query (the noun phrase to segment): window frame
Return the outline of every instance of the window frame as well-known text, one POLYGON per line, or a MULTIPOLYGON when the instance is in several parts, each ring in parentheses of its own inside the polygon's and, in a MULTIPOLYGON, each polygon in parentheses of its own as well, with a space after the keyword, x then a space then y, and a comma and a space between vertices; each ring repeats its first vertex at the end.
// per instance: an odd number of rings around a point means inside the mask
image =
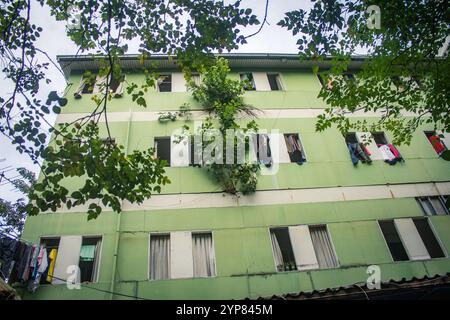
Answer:
POLYGON ((154 232, 150 231, 148 234, 148 247, 147 254, 148 252, 147 261, 147 273, 148 281, 163 281, 172 280, 170 276, 171 276, 170 271, 171 271, 170 264, 169 265, 169 278, 167 279, 151 279, 151 272, 150 268, 151 264, 150 262, 151 256, 151 236, 154 235, 162 235, 160 236, 168 235, 169 237, 169 255, 170 257, 171 245, 172 245, 171 238, 171 232, 166 232, 162 231, 154 232))
POLYGON ((169 136, 155 136, 153 140, 154 144, 153 145, 155 149, 155 157, 158 159, 162 160, 166 160, 168 163, 166 167, 171 167, 171 158, 172 154, 171 145, 171 137, 169 136), (158 158, 158 148, 157 139, 166 140, 168 141, 169 159, 167 160, 158 158))
MULTIPOLYGON (((193 234, 209 234, 211 235, 212 247, 213 250, 215 263, 214 264, 214 275, 212 276, 194 276, 194 273, 192 279, 204 279, 215 278, 218 276, 217 273, 217 268, 216 249, 214 237, 214 231, 212 230, 192 230, 194 231, 189 231, 191 232, 191 236, 192 246, 193 248, 193 242, 192 238, 193 234)), ((194 263, 194 255, 192 258, 192 263, 194 263)), ((193 271, 194 269, 194 264, 193 266, 193 271)), ((193 251, 192 254, 193 256, 193 251)))
POLYGON ((391 262, 396 263, 400 263, 420 261, 431 261, 435 259, 444 259, 449 257, 446 248, 443 244, 441 240, 437 235, 436 231, 432 222, 427 216, 415 216, 411 217, 406 217, 386 219, 382 219, 376 220, 380 232, 384 242, 387 250, 391 258, 391 262), (414 225, 418 233, 420 238, 424 245, 426 249, 427 253, 430 257, 429 259, 412 259, 405 244, 401 234, 398 230, 396 225, 394 221, 396 219, 412 219, 414 223, 414 219, 426 219, 435 239, 438 243, 441 249, 445 256, 445 257, 432 258, 427 249, 422 239, 422 236, 417 228, 415 224, 414 225), (392 222, 406 254, 409 260, 397 260, 399 261, 394 260, 386 239, 379 223, 381 221, 392 221, 392 222))
POLYGON ((245 85, 244 87, 244 91, 249 92, 257 91, 256 84, 254 79, 253 72, 239 72, 239 79, 242 84, 244 84, 244 81, 247 80, 252 84, 252 88, 254 89, 246 89, 245 85), (252 78, 252 80, 251 81, 247 79, 242 80, 242 75, 247 75, 250 74, 252 78))
POLYGON ((282 80, 281 73, 277 72, 267 72, 266 74, 269 85, 270 88, 270 83, 269 76, 275 76, 275 80, 277 84, 278 88, 277 90, 273 90, 272 87, 270 91, 286 91, 284 85, 284 81, 282 80))
POLYGON ((443 216, 450 215, 450 210, 446 207, 445 200, 445 195, 437 195, 433 196, 421 196, 415 197, 416 201, 421 209, 423 214, 425 217, 436 216, 443 216), (422 203, 423 202, 422 198, 426 198, 426 201, 428 201, 432 207, 435 212, 436 212, 436 208, 430 200, 430 198, 437 198, 441 205, 444 209, 445 213, 444 215, 434 214, 430 215, 426 214, 426 212, 422 203))
MULTIPOLYGON (((80 283, 97 283, 99 282, 101 266, 102 258, 103 243, 104 237, 105 236, 96 234, 98 235, 93 234, 95 235, 81 235, 82 239, 81 245, 82 247, 83 243, 82 245, 84 238, 96 238, 100 240, 99 252, 96 251, 94 259, 94 264, 92 277, 90 278, 94 277, 94 272, 95 264, 97 264, 97 273, 92 281, 84 282, 81 281, 81 268, 79 276, 80 278, 80 283), (98 261, 95 260, 95 259, 98 255, 98 261)), ((78 268, 79 266, 80 260, 78 263, 78 268)), ((81 252, 81 246, 80 248, 80 252, 81 252)))
MULTIPOLYGON (((424 260, 421 261, 427 261, 435 259, 444 259, 449 258, 449 257, 448 253, 444 244, 438 236, 434 226, 430 218, 426 217, 412 217, 413 221, 416 220, 422 219, 423 220, 427 220, 428 225, 433 235, 444 255, 444 257, 440 257, 432 258, 429 252, 427 247, 427 251, 430 256, 430 259, 424 260)), ((422 236, 416 226, 416 228, 423 242, 422 236)), ((425 248, 426 246, 424 242, 425 248)))
MULTIPOLYGON (((301 134, 297 132, 289 132, 287 133, 281 133, 283 134, 283 138, 286 139, 286 135, 296 135, 298 139, 298 141, 301 147, 301 152, 304 158, 303 164, 308 162, 308 156, 302 140, 301 138, 301 134)), ((286 146, 287 148, 286 140, 284 140, 286 146)), ((296 163, 291 160, 290 163, 296 163)), ((289 152, 288 153, 289 155, 289 152)))
POLYGON ((173 91, 173 80, 172 73, 163 73, 159 75, 156 82, 156 88, 158 93, 172 93, 173 91), (164 80, 160 82, 159 81, 161 77, 167 77, 165 78, 166 80, 168 76, 170 79, 170 90, 168 91, 161 91, 160 88, 160 84, 164 83, 168 83, 164 81, 164 80))
MULTIPOLYGON (((275 271, 278 275, 278 273, 303 272, 316 271, 326 270, 339 269, 341 265, 339 258, 336 251, 335 245, 331 236, 329 229, 328 224, 314 223, 316 224, 299 224, 276 226, 271 225, 268 228, 269 245, 271 246, 273 262, 275 267, 275 271), (289 233, 289 227, 294 227, 297 226, 307 226, 310 233, 310 227, 325 227, 329 241, 330 241, 331 245, 332 252, 335 258, 336 258, 337 266, 333 267, 325 268, 320 268, 320 265, 316 268, 299 270, 297 267, 297 261, 295 260, 295 256, 293 248, 292 240, 289 233), (284 228, 288 229, 288 234, 289 240, 292 250, 294 261, 296 265, 296 269, 287 271, 278 271, 276 262, 274 249, 271 240, 271 229, 282 229, 284 228)), ((314 249, 314 253, 317 260, 316 249, 314 245, 311 238, 311 242, 314 249)))
POLYGON ((411 262, 413 261, 409 255, 408 251, 406 248, 404 241, 401 236, 401 235, 398 230, 393 218, 391 219, 384 219, 376 220, 378 227, 384 242, 387 250, 390 256, 392 262, 397 263, 411 262), (408 259, 409 260, 394 260, 394 258, 390 249, 387 241, 384 235, 383 231, 379 222, 381 221, 392 221, 392 223, 399 238, 405 252, 408 259))

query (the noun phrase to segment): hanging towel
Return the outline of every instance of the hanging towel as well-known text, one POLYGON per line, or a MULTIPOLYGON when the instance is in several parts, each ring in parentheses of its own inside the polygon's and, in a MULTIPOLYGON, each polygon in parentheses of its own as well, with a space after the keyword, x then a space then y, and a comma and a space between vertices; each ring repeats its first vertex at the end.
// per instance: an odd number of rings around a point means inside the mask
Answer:
POLYGON ((378 147, 382 155, 384 160, 391 161, 395 159, 396 158, 394 154, 393 154, 388 146, 383 144, 384 145, 378 145, 378 147))
POLYGON ((84 245, 81 247, 80 256, 80 260, 83 261, 93 261, 95 257, 95 253, 96 245, 84 245))
POLYGON ((388 144, 390 150, 394 155, 397 159, 401 159, 400 153, 398 151, 392 144, 388 144))

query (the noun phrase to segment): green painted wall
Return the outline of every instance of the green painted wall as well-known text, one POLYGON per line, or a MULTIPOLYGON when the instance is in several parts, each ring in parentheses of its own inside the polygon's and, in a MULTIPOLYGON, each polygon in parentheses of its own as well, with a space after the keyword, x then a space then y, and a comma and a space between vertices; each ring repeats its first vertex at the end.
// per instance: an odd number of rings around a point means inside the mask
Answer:
MULTIPOLYGON (((231 208, 169 210, 122 212, 115 292, 149 298, 198 298, 202 299, 255 297, 291 292, 305 291, 362 282, 367 278, 366 269, 369 264, 380 264, 383 280, 414 276, 419 277, 445 273, 450 269, 450 260, 445 258, 416 262, 393 262, 376 221, 378 219, 423 216, 414 199, 394 199, 339 202, 231 208), (214 239, 217 269, 217 277, 205 279, 186 279, 148 281, 149 237, 150 232, 173 231, 178 230, 212 230, 214 239), (341 269, 276 273, 268 229, 275 226, 327 223, 341 269)), ((83 234, 104 235, 103 242, 99 283, 92 286, 99 288, 107 288, 110 281, 116 220, 119 216, 114 213, 103 213, 97 220, 88 222, 84 213, 48 214, 28 218, 24 238, 36 242, 40 236, 79 234, 82 225, 83 234)), ((80 298, 80 290, 67 290, 64 285, 43 285, 36 294, 28 294, 26 298, 80 298)), ((431 217, 432 223, 447 252, 450 248, 450 239, 449 235, 450 217, 431 217)), ((85 288, 83 298, 105 298, 103 293, 85 288)))
MULTIPOLYGON (((114 248, 117 239, 119 244, 114 292, 153 299, 214 299, 255 297, 292 292, 308 291, 365 282, 367 278, 366 267, 374 263, 381 267, 382 280, 429 276, 450 272, 450 259, 445 258, 411 262, 393 262, 377 223, 378 219, 423 216, 414 198, 394 199, 294 204, 283 205, 147 211, 143 206, 139 211, 121 213, 120 231, 116 232, 118 213, 103 212, 98 219, 89 222, 85 213, 66 213, 44 214, 27 218, 23 239, 36 242, 41 236, 82 235, 103 235, 99 282, 81 290, 68 290, 65 285, 42 285, 35 294, 26 293, 26 299, 110 299, 112 295, 98 290, 109 290, 114 260, 114 248), (149 235, 152 232, 212 230, 216 256, 217 276, 212 278, 148 281, 149 235), (268 229, 272 226, 286 226, 300 224, 327 224, 341 268, 337 269, 276 273, 268 229)), ((411 145, 398 147, 406 161, 391 167, 382 161, 374 161, 372 165, 352 165, 344 140, 335 127, 320 134, 315 131, 315 119, 257 119, 261 128, 299 133, 308 158, 304 165, 281 164, 277 176, 260 176, 257 190, 391 184, 400 183, 450 181, 450 163, 438 158, 422 131, 432 127, 423 127, 415 133, 411 145)), ((246 92, 246 101, 258 108, 322 108, 326 106, 316 97, 320 88, 317 78, 309 72, 282 71, 281 76, 286 92, 246 92)), ((169 136, 173 130, 182 126, 182 121, 166 123, 134 121, 127 135, 128 122, 110 123, 111 132, 120 144, 128 145, 128 150, 151 148, 155 136, 169 136)), ((220 188, 202 168, 166 168, 172 183, 163 189, 163 193, 219 192, 220 188)), ((199 108, 188 93, 159 93, 152 91, 147 94, 148 108, 135 107, 128 95, 112 100, 108 107, 110 112, 177 110, 182 103, 190 102, 195 110, 199 108)), ((81 76, 73 73, 68 80, 74 84, 66 91, 69 102, 63 113, 91 112, 90 96, 86 95, 80 100, 73 100, 73 92, 81 76)), ((450 215, 429 218, 447 253, 450 251, 450 215)), ((141 82, 142 76, 137 73, 127 73, 127 81, 141 82)), ((82 182, 79 178, 65 181, 66 186, 79 186, 82 182)), ((229 76, 237 79, 239 69, 229 76)), ((100 134, 107 136, 103 125, 100 134)), ((113 299, 125 299, 116 295, 113 299)))

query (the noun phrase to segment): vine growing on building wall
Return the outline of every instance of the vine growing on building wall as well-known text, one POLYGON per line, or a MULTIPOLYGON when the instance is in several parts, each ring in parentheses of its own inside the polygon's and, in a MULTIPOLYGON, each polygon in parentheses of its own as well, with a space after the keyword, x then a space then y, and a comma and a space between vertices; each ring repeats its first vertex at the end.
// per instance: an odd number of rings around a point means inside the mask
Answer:
POLYGON ((260 169, 258 164, 245 162, 241 163, 237 163, 237 146, 242 143, 247 150, 250 140, 245 138, 247 133, 256 132, 258 129, 256 122, 252 120, 242 127, 237 123, 236 118, 238 115, 244 113, 251 116, 255 116, 253 107, 244 103, 243 95, 244 93, 244 86, 240 81, 227 78, 227 76, 230 71, 227 60, 223 58, 218 58, 215 64, 208 68, 202 76, 202 84, 196 84, 191 80, 188 81, 188 86, 192 90, 194 99, 200 103, 205 110, 209 113, 209 117, 203 122, 201 127, 195 134, 203 136, 202 144, 200 149, 205 154, 209 145, 214 142, 216 137, 205 138, 211 130, 215 130, 219 133, 223 140, 224 151, 227 144, 227 139, 232 139, 235 141, 228 143, 233 145, 233 163, 227 163, 226 158, 226 151, 219 154, 214 153, 219 151, 214 150, 213 155, 218 161, 211 163, 204 162, 203 165, 212 175, 221 186, 225 192, 236 194, 240 193, 247 194, 255 191, 257 184, 257 175, 260 169), (227 136, 228 129, 243 133, 242 135, 227 136))

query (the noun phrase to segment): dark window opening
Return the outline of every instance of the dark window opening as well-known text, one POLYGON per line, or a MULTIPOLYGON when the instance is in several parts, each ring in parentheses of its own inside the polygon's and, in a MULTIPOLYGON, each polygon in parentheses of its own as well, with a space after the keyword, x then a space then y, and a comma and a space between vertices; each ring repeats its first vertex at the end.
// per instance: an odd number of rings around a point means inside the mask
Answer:
POLYGON ((386 138, 385 134, 382 132, 374 132, 376 133, 372 133, 373 138, 376 144, 379 145, 386 145, 388 144, 388 140, 386 138))
POLYGON ((80 253, 79 265, 80 271, 80 282, 95 282, 97 277, 98 269, 99 249, 100 251, 101 238, 97 237, 83 237, 82 242, 80 253))
POLYGON ((424 218, 419 219, 413 219, 415 225, 424 244, 431 258, 437 258, 446 257, 429 224, 428 219, 424 218))
POLYGON ((357 138, 356 133, 352 132, 348 133, 347 134, 345 137, 345 140, 347 144, 350 143, 358 143, 358 139, 357 138))
POLYGON ((114 77, 116 76, 112 75, 111 78, 109 85, 110 89, 112 92, 116 92, 119 86, 124 80, 124 76, 114 77))
POLYGON ((289 232, 288 228, 277 228, 270 230, 272 239, 272 244, 276 238, 276 245, 278 245, 281 252, 282 259, 281 264, 277 265, 277 271, 288 271, 297 270, 297 268, 290 239, 289 232))
POLYGON ((409 260, 409 258, 404 247, 399 235, 397 231, 393 220, 387 220, 383 221, 379 221, 379 224, 386 242, 391 253, 392 257, 394 261, 405 261, 409 260))
POLYGON ((83 83, 82 94, 92 94, 94 89, 94 87, 96 80, 96 76, 94 75, 83 75, 82 79, 83 83))
POLYGON ((171 92, 172 90, 172 76, 170 75, 161 75, 158 80, 158 91, 161 92, 171 92))
POLYGON ((44 246, 46 249, 48 263, 48 267, 46 271, 41 275, 40 284, 51 284, 53 279, 52 277, 53 275, 54 267, 59 247, 60 239, 61 238, 58 237, 54 238, 41 238, 40 245, 44 246))
POLYGON ((170 166, 171 160, 171 144, 170 137, 158 137, 160 138, 155 138, 155 146, 157 154, 157 158, 161 160, 165 160, 167 162, 166 166, 170 166))
POLYGON ((282 90, 281 85, 280 77, 279 74, 267 74, 268 81, 271 89, 273 91, 277 91, 282 90))

